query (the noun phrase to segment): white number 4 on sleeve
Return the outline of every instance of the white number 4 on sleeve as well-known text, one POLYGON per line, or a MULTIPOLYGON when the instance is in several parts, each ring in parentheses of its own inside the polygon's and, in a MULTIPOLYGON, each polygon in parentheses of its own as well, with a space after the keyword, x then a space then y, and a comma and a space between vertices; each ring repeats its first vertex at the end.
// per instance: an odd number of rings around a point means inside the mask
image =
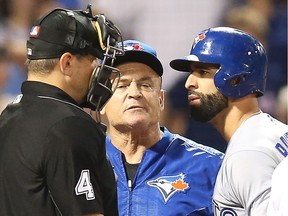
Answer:
POLYGON ((95 197, 92 185, 90 179, 90 174, 89 170, 82 170, 81 175, 75 188, 76 195, 86 194, 85 195, 87 200, 91 200, 95 199, 95 197))

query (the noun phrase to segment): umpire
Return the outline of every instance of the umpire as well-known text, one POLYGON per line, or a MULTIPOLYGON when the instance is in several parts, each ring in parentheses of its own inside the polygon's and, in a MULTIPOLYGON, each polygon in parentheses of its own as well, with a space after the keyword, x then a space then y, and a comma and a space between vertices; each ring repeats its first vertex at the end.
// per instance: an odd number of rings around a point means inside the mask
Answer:
POLYGON ((88 7, 88 11, 74 11, 58 8, 41 17, 32 28, 27 43, 27 58, 28 80, 22 83, 22 94, 17 97, 12 104, 7 106, 0 116, 0 216, 52 216, 56 215, 71 216, 77 215, 110 216, 118 215, 115 179, 111 165, 106 159, 105 144, 105 134, 100 124, 95 122, 81 107, 87 99, 98 112, 114 92, 111 88, 111 75, 120 74, 110 65, 106 65, 107 59, 116 55, 119 50, 115 45, 122 40, 118 28, 103 15, 92 16, 91 7, 88 7))

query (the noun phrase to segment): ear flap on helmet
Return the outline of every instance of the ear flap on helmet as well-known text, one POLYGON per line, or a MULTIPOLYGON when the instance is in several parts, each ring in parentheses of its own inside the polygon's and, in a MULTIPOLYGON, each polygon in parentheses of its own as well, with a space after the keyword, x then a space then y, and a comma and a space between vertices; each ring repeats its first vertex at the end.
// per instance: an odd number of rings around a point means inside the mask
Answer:
POLYGON ((222 68, 220 68, 218 72, 215 74, 214 78, 214 82, 216 87, 223 95, 227 97, 238 98, 242 97, 252 92, 254 88, 254 86, 256 86, 249 82, 251 82, 251 73, 249 72, 245 72, 234 74, 233 73, 229 74, 229 73, 224 71, 226 70, 222 68))

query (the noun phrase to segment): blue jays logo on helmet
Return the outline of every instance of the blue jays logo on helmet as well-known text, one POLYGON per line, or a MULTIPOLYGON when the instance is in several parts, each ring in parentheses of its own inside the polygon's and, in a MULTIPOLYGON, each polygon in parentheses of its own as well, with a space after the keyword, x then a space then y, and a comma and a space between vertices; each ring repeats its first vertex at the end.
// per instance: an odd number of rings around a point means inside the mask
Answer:
POLYGON ((206 64, 215 64, 219 65, 219 69, 214 77, 214 82, 217 89, 224 95, 228 97, 235 98, 243 97, 249 94, 256 94, 256 96, 262 96, 265 90, 267 74, 267 57, 265 49, 261 43, 250 35, 240 30, 227 27, 214 27, 201 32, 194 40, 190 54, 182 59, 176 59, 170 62, 170 66, 176 70, 191 72, 191 64, 198 62, 206 64))
POLYGON ((198 42, 204 40, 206 38, 206 34, 208 30, 204 31, 202 31, 202 32, 198 34, 194 40, 192 47, 193 49, 197 44, 198 42))
POLYGON ((184 181, 185 175, 182 173, 179 174, 175 176, 162 176, 156 179, 148 181, 147 184, 158 189, 162 195, 164 199, 165 203, 172 197, 172 195, 176 193, 177 192, 184 191, 189 188, 189 184, 184 181))

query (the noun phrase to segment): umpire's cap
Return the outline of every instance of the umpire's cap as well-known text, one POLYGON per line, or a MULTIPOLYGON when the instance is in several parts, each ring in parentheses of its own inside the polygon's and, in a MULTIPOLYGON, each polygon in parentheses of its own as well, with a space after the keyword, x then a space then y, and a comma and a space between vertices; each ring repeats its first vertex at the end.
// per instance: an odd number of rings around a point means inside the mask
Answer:
MULTIPOLYGON (((149 66, 150 67, 160 76, 162 76, 163 72, 163 67, 157 56, 156 50, 150 46, 142 42, 135 40, 125 40, 123 42, 125 54, 122 56, 117 56, 116 60, 114 62, 114 66, 116 66, 123 63, 130 62, 137 62, 142 63, 149 66)), ((120 42, 118 45, 120 48, 122 45, 120 42)))
POLYGON ((57 58, 66 52, 83 55, 90 54, 103 60, 103 54, 106 47, 102 43, 101 32, 97 26, 97 17, 92 15, 85 11, 75 11, 58 8, 51 11, 47 14, 41 17, 32 27, 30 33, 30 37, 27 42, 27 58, 32 60, 39 59, 46 59, 57 58))

